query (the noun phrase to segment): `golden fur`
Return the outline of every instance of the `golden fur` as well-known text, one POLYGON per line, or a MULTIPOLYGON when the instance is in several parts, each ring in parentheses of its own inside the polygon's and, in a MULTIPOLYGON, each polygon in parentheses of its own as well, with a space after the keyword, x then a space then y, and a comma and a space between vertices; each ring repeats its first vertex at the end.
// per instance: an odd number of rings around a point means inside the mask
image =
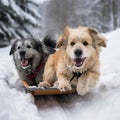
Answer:
POLYGON ((59 50, 54 53, 55 54, 50 55, 45 66, 44 75, 43 74, 44 81, 39 84, 40 87, 49 87, 54 85, 61 91, 69 90, 72 89, 71 85, 75 85, 78 94, 83 95, 87 93, 91 87, 94 87, 99 78, 100 74, 99 66, 100 68, 99 55, 101 46, 104 47, 106 47, 105 38, 99 33, 94 29, 92 28, 85 27, 81 27, 81 26, 75 29, 73 29, 67 26, 64 31, 63 33, 59 38, 57 42, 56 48, 59 48, 59 50), (73 72, 78 73, 82 73, 81 77, 78 78, 76 77, 70 82, 71 77, 72 79, 73 73, 73 72))

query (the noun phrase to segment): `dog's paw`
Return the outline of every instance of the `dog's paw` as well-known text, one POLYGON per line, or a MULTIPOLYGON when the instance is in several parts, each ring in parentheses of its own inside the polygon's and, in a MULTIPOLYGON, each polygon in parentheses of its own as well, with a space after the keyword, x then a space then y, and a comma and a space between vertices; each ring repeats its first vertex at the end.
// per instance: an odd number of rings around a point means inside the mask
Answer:
POLYGON ((39 88, 47 88, 51 87, 51 84, 47 82, 40 82, 38 85, 39 88))
POLYGON ((71 90, 72 88, 70 82, 67 80, 59 80, 55 82, 54 85, 56 87, 62 92, 63 91, 71 90))
POLYGON ((85 86, 81 84, 80 84, 78 85, 77 86, 77 92, 78 94, 83 96, 84 95, 88 92, 89 92, 89 87, 85 86))

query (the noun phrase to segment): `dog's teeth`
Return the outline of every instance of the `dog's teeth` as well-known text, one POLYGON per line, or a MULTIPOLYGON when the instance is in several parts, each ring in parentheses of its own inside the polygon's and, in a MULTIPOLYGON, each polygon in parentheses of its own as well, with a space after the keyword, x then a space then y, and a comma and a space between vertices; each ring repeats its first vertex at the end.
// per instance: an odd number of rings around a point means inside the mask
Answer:
POLYGON ((29 65, 25 67, 22 66, 23 69, 26 69, 30 67, 30 65, 29 65))

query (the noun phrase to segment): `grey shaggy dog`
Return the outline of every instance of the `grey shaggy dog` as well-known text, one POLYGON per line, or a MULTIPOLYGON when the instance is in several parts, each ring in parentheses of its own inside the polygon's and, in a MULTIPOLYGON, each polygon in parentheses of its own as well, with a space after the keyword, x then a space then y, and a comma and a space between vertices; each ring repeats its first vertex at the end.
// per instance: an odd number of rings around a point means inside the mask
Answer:
POLYGON ((55 52, 55 48, 56 44, 55 40, 51 39, 51 37, 47 36, 46 36, 43 40, 42 42, 34 38, 16 39, 13 43, 10 51, 10 55, 13 55, 13 59, 17 70, 20 78, 21 80, 25 80, 29 85, 35 85, 37 86, 42 80, 42 75, 44 70, 44 66, 46 62, 49 55, 55 52))

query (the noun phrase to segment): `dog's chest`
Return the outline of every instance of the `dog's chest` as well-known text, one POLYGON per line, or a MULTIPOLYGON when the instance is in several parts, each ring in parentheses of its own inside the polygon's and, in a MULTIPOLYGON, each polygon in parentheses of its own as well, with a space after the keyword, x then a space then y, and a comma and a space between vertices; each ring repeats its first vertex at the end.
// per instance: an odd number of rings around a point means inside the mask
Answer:
POLYGON ((40 70, 34 70, 36 71, 30 70, 23 70, 19 71, 19 74, 21 79, 26 81, 29 85, 37 85, 41 80, 42 82, 43 73, 44 69, 42 66, 40 70))

